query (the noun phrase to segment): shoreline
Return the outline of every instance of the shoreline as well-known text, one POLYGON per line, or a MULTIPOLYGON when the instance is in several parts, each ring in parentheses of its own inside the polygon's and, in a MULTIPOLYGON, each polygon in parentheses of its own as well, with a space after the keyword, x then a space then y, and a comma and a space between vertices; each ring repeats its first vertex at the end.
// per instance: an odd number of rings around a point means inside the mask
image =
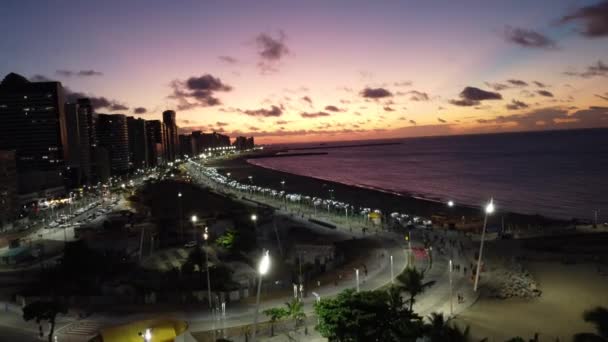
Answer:
MULTIPOLYGON (((336 200, 346 202, 358 207, 368 207, 374 209, 379 209, 386 214, 393 212, 406 213, 424 217, 439 215, 459 220, 463 217, 469 222, 480 222, 483 218, 483 209, 477 207, 458 204, 451 208, 439 200, 423 198, 415 194, 403 194, 381 189, 341 183, 333 181, 290 173, 271 168, 261 166, 247 161, 252 156, 256 159, 265 154, 271 154, 272 152, 255 153, 231 158, 209 162, 207 166, 216 167, 221 174, 231 173, 230 178, 245 184, 251 183, 248 177, 252 176, 251 182, 256 185, 282 190, 281 181, 285 181, 284 190, 288 193, 298 193, 313 197, 330 198, 330 189, 332 189, 332 198, 336 200)), ((572 223, 571 221, 550 218, 537 215, 523 214, 511 212, 500 212, 487 218, 489 226, 502 226, 503 220, 505 228, 511 226, 518 229, 540 226, 564 227, 572 223)))

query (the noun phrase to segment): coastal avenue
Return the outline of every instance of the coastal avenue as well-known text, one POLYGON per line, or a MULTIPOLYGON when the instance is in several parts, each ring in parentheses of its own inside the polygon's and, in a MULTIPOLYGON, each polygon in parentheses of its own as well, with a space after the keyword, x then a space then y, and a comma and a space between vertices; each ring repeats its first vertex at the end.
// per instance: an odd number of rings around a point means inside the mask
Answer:
MULTIPOLYGON (((186 321, 191 332, 214 330, 250 324, 253 323, 254 305, 241 303, 228 304, 224 315, 211 314, 204 304, 200 310, 188 313, 180 312, 177 306, 165 312, 150 312, 149 308, 141 306, 141 313, 121 316, 97 312, 83 320, 79 320, 74 317, 65 317, 58 320, 57 331, 58 341, 87 341, 99 328, 122 324, 126 322, 167 315, 186 321)), ((451 292, 448 255, 452 255, 454 262, 459 263, 463 257, 457 249, 440 255, 437 251, 431 263, 427 258, 415 259, 413 267, 426 270, 425 279, 436 281, 435 285, 417 299, 414 310, 423 316, 433 312, 441 312, 449 316, 451 293, 463 294, 466 299, 464 303, 453 302, 453 314, 460 312, 473 303, 475 299, 471 282, 460 272, 453 274, 453 287, 451 292)), ((402 234, 385 231, 376 231, 371 235, 381 246, 366 263, 369 267, 369 271, 365 276, 361 274, 360 290, 371 290, 380 288, 391 283, 391 274, 397 275, 406 267, 411 254, 408 248, 422 248, 422 235, 430 236, 430 231, 418 229, 413 231, 411 243, 406 243, 402 234), (393 260, 393 268, 391 271, 390 256, 393 260)), ((337 230, 355 237, 361 237, 366 235, 356 223, 343 220, 342 216, 329 214, 321 210, 317 215, 311 210, 303 212, 300 217, 294 215, 295 207, 286 204, 285 209, 276 210, 275 215, 293 220, 311 229, 320 231, 329 229, 312 223, 307 219, 314 218, 327 222, 336 222, 337 230)), ((23 322, 16 314, 8 314, 0 317, 0 330, 8 336, 31 334, 34 342, 36 332, 30 323, 23 322)), ((194 179, 202 185, 210 187, 222 195, 236 194, 224 186, 217 184, 192 163, 188 163, 183 166, 194 179)), ((333 296, 348 288, 356 288, 354 272, 348 279, 338 285, 326 284, 311 289, 322 298, 333 296)), ((237 193, 243 203, 252 204, 251 200, 277 207, 281 207, 281 202, 267 197, 248 194, 237 193)), ((282 297, 262 301, 260 310, 281 306, 290 297, 282 297)), ((303 298, 305 311, 308 315, 312 314, 312 305, 315 300, 314 295, 303 298)), ((266 321, 268 317, 261 315, 261 321, 266 321)), ((53 238, 60 238, 57 234, 53 234, 53 238)), ((27 342, 25 337, 19 339, 27 342)))

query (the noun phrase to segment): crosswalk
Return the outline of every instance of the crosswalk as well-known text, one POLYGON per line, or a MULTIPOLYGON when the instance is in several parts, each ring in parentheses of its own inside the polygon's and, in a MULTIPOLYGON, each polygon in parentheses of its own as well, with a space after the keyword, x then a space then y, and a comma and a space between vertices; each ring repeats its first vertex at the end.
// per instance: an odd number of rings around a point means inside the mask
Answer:
POLYGON ((87 320, 81 320, 71 324, 61 331, 62 334, 70 335, 87 336, 93 336, 99 333, 100 328, 102 326, 100 322, 93 321, 87 320))

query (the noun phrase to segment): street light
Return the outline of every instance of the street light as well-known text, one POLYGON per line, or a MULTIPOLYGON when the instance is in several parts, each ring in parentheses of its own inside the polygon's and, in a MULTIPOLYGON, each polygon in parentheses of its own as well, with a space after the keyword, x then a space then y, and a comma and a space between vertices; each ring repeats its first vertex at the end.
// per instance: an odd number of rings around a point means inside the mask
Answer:
POLYGON ((255 228, 257 228, 257 218, 258 218, 256 214, 252 214, 251 217, 251 219, 254 224, 255 228))
POLYGON ((145 332, 142 333, 141 331, 139 334, 139 336, 142 337, 145 342, 150 342, 152 340, 152 336, 151 329, 146 329, 145 332))
POLYGON ((453 266, 452 259, 450 259, 449 262, 449 275, 450 295, 450 317, 453 317, 453 285, 452 276, 453 266))
POLYGON ((195 224, 196 224, 196 223, 198 219, 196 215, 192 215, 191 220, 192 223, 195 224))
POLYGON ((450 207, 450 208, 454 206, 454 202, 451 200, 450 199, 447 203, 448 207, 450 207))
POLYGON ((258 266, 259 279, 258 284, 256 303, 256 307, 254 315, 254 324, 252 336, 252 341, 255 342, 256 340, 257 327, 258 319, 258 315, 260 303, 260 298, 262 279, 264 275, 268 272, 270 265, 269 251, 265 250, 258 266))
POLYGON ((484 223, 483 227, 478 258, 476 269, 474 285, 474 290, 476 293, 478 286, 479 276, 482 256, 484 244, 488 215, 490 215, 494 212, 495 208, 493 203, 493 199, 491 198, 490 202, 486 205, 485 210, 484 223))
POLYGON ((356 284, 356 292, 359 292, 360 288, 359 281, 359 269, 357 268, 355 268, 356 284))
MULTIPOLYGON (((205 247, 202 248, 205 252, 206 270, 207 281, 207 285, 208 299, 210 308, 211 310, 211 292, 210 279, 210 275, 208 257, 208 253, 206 248, 208 239, 209 238, 208 227, 205 227, 203 235, 203 238, 205 242, 205 247)), ((193 216, 194 219, 197 216, 193 216)))

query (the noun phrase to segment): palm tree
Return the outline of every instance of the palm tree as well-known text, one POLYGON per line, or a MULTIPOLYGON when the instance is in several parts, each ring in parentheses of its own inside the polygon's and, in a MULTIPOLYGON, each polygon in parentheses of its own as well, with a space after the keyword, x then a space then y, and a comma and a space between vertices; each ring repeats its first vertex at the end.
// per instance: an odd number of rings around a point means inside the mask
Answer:
POLYGON ((39 325, 41 334, 42 334, 41 321, 48 321, 50 325, 50 330, 48 336, 48 341, 52 342, 54 333, 56 317, 59 313, 66 314, 67 312, 67 306, 61 303, 54 301, 36 301, 26 305, 23 309, 23 317, 25 321, 29 321, 35 319, 37 324, 39 325))
POLYGON ((608 341, 608 309, 601 307, 597 307, 595 308, 584 312, 583 317, 585 321, 593 324, 597 330, 597 334, 591 333, 583 333, 575 334, 573 340, 575 342, 604 342, 608 341))
POLYGON ((270 318, 271 330, 271 337, 274 336, 274 324, 278 321, 288 316, 290 312, 287 309, 283 308, 269 308, 271 309, 264 310, 263 313, 264 314, 270 318))
POLYGON ((294 320, 295 324, 295 328, 297 329, 301 321, 302 323, 306 317, 306 315, 303 310, 303 304, 300 300, 294 299, 290 302, 284 303, 287 307, 288 316, 294 320))
POLYGON ((455 324, 450 324, 441 313, 431 313, 428 318, 429 323, 425 325, 425 336, 432 342, 471 342, 470 331, 468 326, 463 330, 459 329, 455 324))
POLYGON ((415 301, 415 297, 423 292, 435 283, 435 281, 424 282, 424 273, 418 271, 414 268, 406 268, 403 273, 402 273, 397 276, 397 280, 399 284, 398 287, 401 290, 409 293, 410 297, 409 302, 409 308, 411 312, 413 309, 413 305, 415 301))

